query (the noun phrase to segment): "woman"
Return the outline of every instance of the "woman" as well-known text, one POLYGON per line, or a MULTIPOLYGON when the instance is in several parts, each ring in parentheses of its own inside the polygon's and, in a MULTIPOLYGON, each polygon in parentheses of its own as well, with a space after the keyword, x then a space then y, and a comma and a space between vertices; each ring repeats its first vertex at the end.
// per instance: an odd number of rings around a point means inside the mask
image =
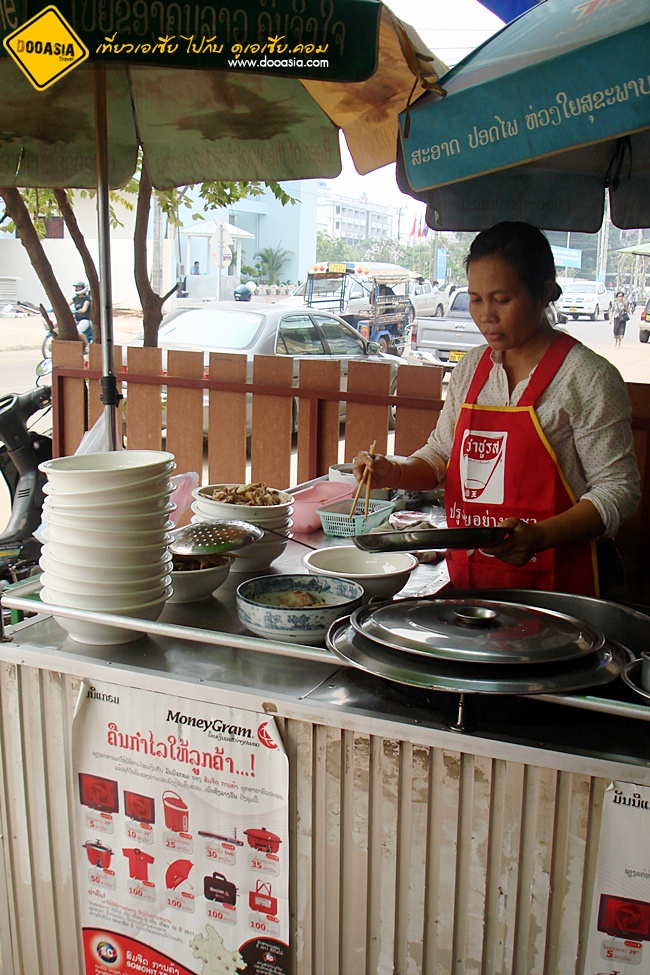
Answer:
POLYGON ((629 312, 628 307, 624 300, 624 294, 620 290, 616 295, 612 308, 610 316, 610 323, 613 327, 614 341, 615 347, 620 347, 625 333, 626 324, 629 319, 629 312))
POLYGON ((428 491, 446 478, 445 495, 448 527, 500 525, 512 529, 506 541, 482 551, 449 551, 447 556, 451 582, 457 588, 492 587, 530 588, 598 595, 600 591, 596 549, 602 554, 601 575, 616 558, 612 540, 621 522, 633 513, 639 501, 639 476, 633 451, 630 402, 621 376, 610 363, 574 339, 550 326, 544 309, 560 296, 551 249, 544 235, 530 224, 503 222, 476 236, 466 260, 471 315, 488 343, 468 352, 454 369, 441 416, 426 445, 408 458, 396 459, 360 453, 353 464, 357 478, 370 466, 374 486, 428 491))

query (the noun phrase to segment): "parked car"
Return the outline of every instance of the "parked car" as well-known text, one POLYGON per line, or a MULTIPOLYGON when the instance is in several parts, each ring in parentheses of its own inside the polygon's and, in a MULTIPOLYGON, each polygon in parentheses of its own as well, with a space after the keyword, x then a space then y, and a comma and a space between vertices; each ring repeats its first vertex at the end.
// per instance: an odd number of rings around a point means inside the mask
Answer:
POLYGON ((639 340, 643 343, 648 343, 650 334, 650 297, 646 302, 641 312, 639 330, 639 340))
POLYGON ((159 330, 159 346, 164 350, 204 351, 207 368, 209 352, 245 353, 249 363, 248 381, 252 381, 252 360, 255 355, 276 355, 292 357, 294 361, 294 378, 298 377, 300 360, 314 357, 340 361, 344 383, 349 361, 389 362, 392 366, 391 393, 396 390, 398 366, 406 359, 382 352, 377 343, 368 341, 353 327, 329 312, 306 308, 302 310, 282 303, 258 306, 225 301, 211 307, 176 309, 164 318, 159 330))
MULTIPOLYGON (((445 371, 451 371, 466 352, 477 346, 486 344, 483 335, 473 320, 469 309, 470 301, 467 286, 453 291, 445 318, 416 319, 411 326, 411 347, 407 357, 430 364, 442 366, 445 371)), ((562 323, 564 316, 558 315, 554 304, 550 304, 547 310, 548 321, 555 327, 562 323)))
POLYGON ((595 322, 601 314, 605 321, 609 318, 614 299, 614 293, 607 289, 604 283, 600 282, 573 280, 563 288, 563 292, 557 304, 559 313, 569 316, 576 320, 580 317, 588 317, 595 322))

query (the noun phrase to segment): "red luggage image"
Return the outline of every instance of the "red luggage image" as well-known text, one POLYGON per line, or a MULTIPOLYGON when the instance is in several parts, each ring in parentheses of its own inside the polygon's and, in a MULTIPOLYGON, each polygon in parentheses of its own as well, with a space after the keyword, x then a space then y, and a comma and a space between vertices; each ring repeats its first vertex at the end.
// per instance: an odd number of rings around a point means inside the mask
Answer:
POLYGON ((251 909, 273 916, 277 916, 277 898, 272 896, 270 883, 259 880, 256 883, 256 887, 255 891, 249 891, 249 905, 251 909))

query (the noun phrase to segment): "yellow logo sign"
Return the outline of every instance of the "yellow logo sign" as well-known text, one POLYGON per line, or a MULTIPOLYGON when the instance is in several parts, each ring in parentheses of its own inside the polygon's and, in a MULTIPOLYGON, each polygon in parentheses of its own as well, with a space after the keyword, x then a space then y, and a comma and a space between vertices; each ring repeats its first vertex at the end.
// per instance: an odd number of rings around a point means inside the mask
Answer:
POLYGON ((34 87, 39 90, 45 89, 60 79, 88 57, 89 51, 55 7, 51 6, 46 8, 4 39, 4 46, 9 54, 17 63, 34 87))

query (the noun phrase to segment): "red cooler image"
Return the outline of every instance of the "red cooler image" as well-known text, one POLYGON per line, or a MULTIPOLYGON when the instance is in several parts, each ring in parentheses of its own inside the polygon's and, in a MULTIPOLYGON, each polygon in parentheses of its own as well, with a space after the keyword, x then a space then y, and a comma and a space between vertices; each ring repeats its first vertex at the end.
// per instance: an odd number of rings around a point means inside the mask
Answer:
POLYGON ((188 806, 179 795, 170 790, 166 790, 163 794, 162 799, 163 805, 165 826, 170 830, 174 832, 181 832, 186 833, 189 829, 189 813, 188 806))

